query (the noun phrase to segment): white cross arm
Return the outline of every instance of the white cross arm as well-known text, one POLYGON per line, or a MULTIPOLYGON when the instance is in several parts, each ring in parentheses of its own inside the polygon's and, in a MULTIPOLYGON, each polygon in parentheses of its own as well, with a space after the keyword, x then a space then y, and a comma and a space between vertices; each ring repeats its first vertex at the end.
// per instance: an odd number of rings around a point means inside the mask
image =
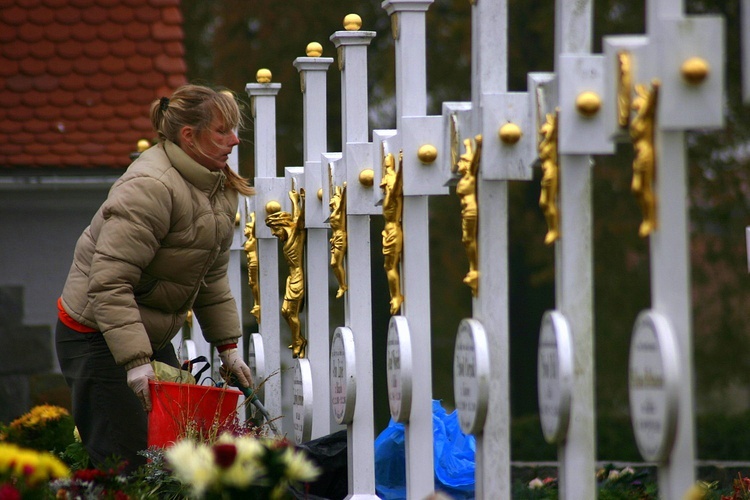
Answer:
MULTIPOLYGON (((293 187, 298 193, 300 189, 305 187, 305 172, 303 167, 297 166, 285 168, 285 187, 287 192, 286 203, 282 203, 282 207, 286 206, 290 209, 286 210, 291 212, 291 203, 288 199, 288 192, 292 191, 293 187)), ((313 195, 316 193, 306 193, 306 197, 308 194, 313 195)))
POLYGON ((261 239, 276 239, 264 222, 267 214, 265 208, 268 202, 274 201, 280 204, 283 210, 288 203, 288 193, 285 186, 285 179, 278 177, 256 177, 255 182, 256 196, 255 194, 256 217, 256 238, 261 239))
POLYGON ((345 165, 345 176, 347 184, 347 197, 346 202, 347 214, 358 215, 374 215, 382 212, 376 205, 376 196, 374 192, 376 185, 374 181, 374 172, 379 167, 372 162, 372 143, 351 143, 346 144, 344 159, 345 165), (366 173, 367 169, 372 169, 373 182, 369 185, 363 184, 360 180, 360 174, 366 173))
POLYGON ((443 118, 440 114, 436 116, 404 116, 402 120, 403 129, 402 134, 403 162, 403 195, 408 196, 431 195, 441 195, 448 194, 449 190, 445 185, 445 181, 440 174, 437 159, 442 155, 450 155, 450 146, 443 144, 443 118), (437 158, 430 162, 421 161, 417 154, 421 146, 432 145, 437 149, 437 158))
POLYGON ((342 153, 335 152, 331 153, 321 153, 321 158, 320 167, 322 183, 322 197, 321 204, 323 208, 323 212, 325 217, 324 221, 327 223, 330 217, 330 210, 329 206, 331 193, 331 187, 330 182, 333 182, 334 186, 342 186, 345 179, 343 169, 342 153))
POLYGON ((524 92, 504 92, 500 93, 484 93, 482 100, 482 155, 480 172, 483 179, 494 180, 531 180, 533 176, 533 171, 531 167, 537 157, 536 144, 536 130, 532 129, 531 109, 528 94, 524 92), (502 127, 512 123, 519 127, 521 135, 517 142, 504 142, 499 135, 502 127))
POLYGON ((630 141, 629 131, 627 127, 621 127, 618 123, 618 87, 620 80, 621 67, 620 54, 625 53, 631 54, 633 81, 636 81, 637 66, 635 65, 637 61, 644 61, 645 51, 648 45, 648 38, 644 36, 619 35, 604 37, 603 42, 604 64, 604 86, 603 101, 601 115, 604 131, 608 137, 620 141, 630 141))
POLYGON ((442 142, 446 150, 445 154, 438 155, 437 162, 445 186, 456 185, 460 177, 457 170, 458 159, 463 152, 463 139, 473 136, 472 125, 472 102, 444 102, 442 106, 443 126, 443 137, 442 142))
POLYGON ((329 224, 326 222, 330 215, 328 206, 323 204, 321 199, 318 198, 318 193, 328 181, 327 175, 323 177, 323 172, 320 161, 305 161, 304 186, 306 191, 305 206, 305 223, 307 228, 328 228, 329 224))
POLYGON ((655 36, 657 42, 661 83, 659 98, 658 121, 664 130, 683 130, 691 128, 721 128, 724 122, 724 76, 725 72, 724 53, 724 18, 717 16, 690 16, 685 18, 662 20, 655 36), (683 75, 682 69, 684 64, 692 58, 700 58, 708 64, 708 76, 700 83, 688 83, 683 75))
MULTIPOLYGON (((379 188, 383 173, 382 168, 383 162, 386 155, 391 152, 387 146, 389 140, 394 140, 397 134, 397 130, 383 130, 375 129, 372 134, 372 142, 371 144, 372 150, 371 154, 374 159, 373 164, 374 176, 373 185, 375 188, 373 193, 374 197, 374 205, 378 206, 382 206, 384 195, 383 190, 379 188)), ((396 152, 394 156, 398 153, 396 152)))
MULTIPOLYGON (((527 78, 528 97, 530 103, 531 125, 531 133, 534 134, 534 145, 538 144, 538 132, 543 124, 546 122, 546 115, 554 112, 557 105, 557 98, 556 77, 554 73, 528 73, 527 78)), ((532 162, 536 163, 536 154, 532 162)))
POLYGON ((559 133, 558 149, 560 154, 614 154, 614 143, 610 138, 605 126, 605 118, 600 108, 589 115, 578 107, 579 99, 589 101, 585 104, 592 107, 594 99, 599 99, 600 106, 608 89, 605 89, 604 66, 604 55, 568 55, 562 54, 559 59, 559 92, 560 96, 559 133))

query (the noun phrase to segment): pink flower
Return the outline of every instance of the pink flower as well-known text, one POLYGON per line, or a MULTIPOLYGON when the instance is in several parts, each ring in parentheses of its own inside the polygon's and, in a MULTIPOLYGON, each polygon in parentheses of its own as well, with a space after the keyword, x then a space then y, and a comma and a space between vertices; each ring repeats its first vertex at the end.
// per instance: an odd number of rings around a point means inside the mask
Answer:
POLYGON ((21 496, 19 491, 13 486, 10 484, 7 483, 0 485, 0 500, 21 500, 21 496))

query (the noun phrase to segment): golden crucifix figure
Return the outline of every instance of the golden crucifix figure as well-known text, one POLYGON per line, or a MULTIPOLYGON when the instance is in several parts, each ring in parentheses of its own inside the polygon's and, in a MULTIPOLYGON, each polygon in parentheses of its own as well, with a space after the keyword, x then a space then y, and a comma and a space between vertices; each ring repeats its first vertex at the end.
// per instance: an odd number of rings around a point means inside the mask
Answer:
POLYGON ((247 219, 244 230, 244 235, 247 239, 243 246, 246 253, 248 270, 248 280, 253 298, 253 305, 251 312, 259 324, 260 322, 260 304, 259 281, 259 266, 257 248, 257 240, 255 234, 255 211, 246 211, 247 219))
POLYGON ((403 247, 402 219, 403 199, 402 181, 403 177, 402 168, 402 153, 399 154, 399 165, 397 170, 393 154, 389 153, 383 157, 383 172, 380 187, 384 191, 383 208, 383 214, 385 221, 385 226, 382 232, 382 250, 384 257, 384 263, 390 294, 390 314, 393 315, 398 313, 404 300, 401 289, 399 266, 403 247))
POLYGON ((617 94, 617 106, 618 124, 620 128, 627 129, 630 123, 630 117, 632 106, 632 93, 633 89, 632 78, 632 60, 630 52, 624 50, 617 53, 619 70, 618 71, 617 94))
POLYGON ((539 157, 541 161, 543 174, 541 182, 541 189, 539 201, 539 205, 545 216, 548 228, 544 241, 548 246, 560 238, 559 225, 559 213, 557 205, 557 200, 559 185, 559 171, 557 147, 558 128, 558 121, 557 112, 546 115, 546 121, 539 130, 541 140, 538 145, 539 157))
POLYGON ((472 147, 472 139, 464 139, 465 153, 461 155, 457 163, 457 171, 461 176, 456 187, 456 192, 460 199, 462 223, 462 240, 469 262, 469 270, 463 281, 471 289, 473 297, 478 295, 478 279, 479 275, 478 266, 477 234, 478 220, 477 183, 476 178, 480 164, 482 140, 482 136, 478 134, 475 138, 475 147, 472 147))
POLYGON ((305 211, 304 206, 305 191, 301 188, 298 193, 293 186, 288 196, 292 202, 292 213, 281 211, 269 214, 266 218, 266 224, 274 235, 283 243, 283 253, 289 268, 289 275, 286 281, 286 288, 281 310, 282 315, 290 327, 292 338, 292 343, 289 347, 294 358, 304 358, 307 341, 302 335, 299 317, 300 308, 304 293, 305 282, 303 265, 304 261, 304 249, 306 236, 305 227, 305 211))
POLYGON ((341 298, 348 289, 346 278, 346 272, 344 261, 346 255, 347 249, 346 208, 346 182, 341 186, 333 186, 331 181, 331 194, 329 203, 330 213, 329 221, 332 231, 332 235, 330 239, 331 250, 331 256, 330 265, 339 285, 335 298, 341 298))
POLYGON ((656 155, 654 140, 656 113, 660 83, 657 79, 653 79, 650 90, 644 85, 636 85, 635 89, 636 95, 633 101, 632 106, 636 113, 630 125, 630 133, 635 154, 633 162, 633 174, 631 189, 637 199, 642 211, 643 219, 639 228, 639 236, 644 237, 649 235, 657 228, 656 205, 656 197, 653 191, 653 187, 656 165, 656 155))

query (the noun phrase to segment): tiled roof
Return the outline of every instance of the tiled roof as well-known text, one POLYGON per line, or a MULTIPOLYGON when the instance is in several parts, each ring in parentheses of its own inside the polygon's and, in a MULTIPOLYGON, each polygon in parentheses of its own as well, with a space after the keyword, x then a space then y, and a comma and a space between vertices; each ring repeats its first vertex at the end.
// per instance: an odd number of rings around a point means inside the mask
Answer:
POLYGON ((182 24, 179 0, 0 0, 0 168, 49 167, 126 167, 130 161, 129 154, 135 150, 137 141, 154 135, 148 115, 149 105, 153 99, 169 94, 177 87, 186 82, 182 24))

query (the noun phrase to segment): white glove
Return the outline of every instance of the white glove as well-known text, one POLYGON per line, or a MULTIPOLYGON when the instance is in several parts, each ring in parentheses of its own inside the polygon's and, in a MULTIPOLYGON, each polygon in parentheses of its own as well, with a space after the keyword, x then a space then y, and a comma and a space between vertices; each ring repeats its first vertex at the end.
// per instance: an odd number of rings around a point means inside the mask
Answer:
POLYGON ((250 369, 240 356, 237 348, 231 348, 219 353, 219 354, 223 367, 234 375, 241 386, 246 387, 251 387, 252 382, 252 378, 250 369))
POLYGON ((152 408, 150 397, 149 385, 148 381, 155 378, 154 372, 151 363, 146 363, 146 364, 138 366, 127 371, 127 384, 140 400, 145 412, 150 412, 152 408))

